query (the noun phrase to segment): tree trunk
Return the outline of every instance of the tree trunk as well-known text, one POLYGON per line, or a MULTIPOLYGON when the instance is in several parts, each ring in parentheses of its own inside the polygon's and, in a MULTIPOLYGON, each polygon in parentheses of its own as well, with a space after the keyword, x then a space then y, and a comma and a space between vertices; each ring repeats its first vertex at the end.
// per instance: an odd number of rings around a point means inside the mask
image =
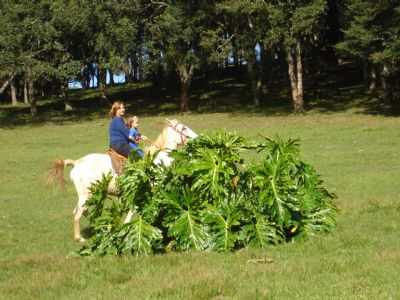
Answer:
POLYGON ((369 75, 368 68, 368 61, 365 59, 363 59, 361 63, 362 63, 362 75, 365 86, 368 87, 368 79, 369 75))
POLYGON ((187 65, 183 64, 177 66, 178 71, 180 79, 181 88, 180 101, 180 112, 184 112, 189 110, 189 90, 193 74, 194 69, 194 65, 187 65))
POLYGON ((260 106, 260 87, 261 87, 260 83, 261 81, 257 73, 257 65, 256 60, 254 54, 250 54, 250 56, 248 59, 247 68, 249 76, 252 95, 253 100, 253 104, 256 106, 260 106))
POLYGON ((295 113, 300 113, 304 111, 303 85, 303 70, 301 52, 301 46, 299 40, 296 44, 296 48, 289 48, 287 53, 288 73, 291 85, 292 95, 293 108, 295 113))
POLYGON ((90 73, 89 66, 88 64, 82 68, 81 71, 81 75, 80 79, 81 85, 83 89, 88 89, 90 86, 90 73))
POLYGON ((290 48, 287 55, 288 69, 288 73, 290 81, 292 94, 292 98, 293 104, 294 104, 297 98, 297 93, 298 95, 297 88, 297 79, 295 73, 295 67, 293 53, 292 55, 291 50, 290 48))
POLYGON ((180 111, 183 112, 188 111, 189 107, 188 105, 189 103, 189 95, 188 97, 189 89, 190 84, 186 81, 181 81, 181 86, 180 105, 180 111))
POLYGON ((110 80, 109 84, 112 86, 116 85, 115 84, 114 79, 114 75, 111 69, 108 70, 109 74, 110 80))
POLYGON ((128 61, 129 69, 127 74, 125 74, 125 81, 126 83, 130 82, 134 82, 138 81, 139 70, 139 65, 137 57, 137 52, 133 52, 131 56, 128 61))
POLYGON ((94 70, 93 83, 93 87, 97 89, 98 88, 100 87, 100 69, 99 65, 96 65, 95 69, 94 70), (95 77, 96 79, 96 86, 95 83, 95 77))
POLYGON ((130 56, 127 61, 127 66, 128 64, 127 70, 128 71, 124 72, 125 76, 125 83, 128 83, 133 81, 132 78, 133 69, 132 56, 130 56))
POLYGON ((299 85, 298 80, 298 76, 297 78, 298 73, 297 71, 296 56, 295 52, 293 48, 288 48, 288 52, 286 57, 288 65, 288 73, 290 81, 290 84, 292 92, 292 97, 293 109, 296 114, 302 110, 302 103, 299 99, 299 90, 299 86, 302 86, 302 84, 299 85))
POLYGON ((258 106, 260 105, 260 101, 262 92, 262 81, 261 76, 258 76, 257 81, 256 79, 255 96, 254 103, 257 107, 258 106))
POLYGON ((99 73, 98 80, 98 86, 101 94, 101 98, 105 100, 108 100, 106 86, 106 74, 107 70, 106 69, 99 66, 98 69, 98 75, 99 73))
POLYGON ((15 74, 12 74, 8 80, 6 80, 0 88, 0 93, 1 95, 12 81, 13 81, 15 74))
POLYGON ((232 56, 234 68, 234 71, 237 76, 241 75, 240 73, 241 69, 239 53, 239 46, 236 38, 232 38, 231 40, 232 44, 232 56))
POLYGON ((300 41, 297 41, 296 47, 296 51, 297 71, 297 99, 294 104, 294 110, 296 113, 299 112, 303 112, 304 110, 304 100, 303 79, 303 69, 302 58, 301 45, 300 41))
POLYGON ((138 81, 138 62, 137 53, 135 52, 134 51, 133 55, 130 60, 130 67, 129 78, 129 82, 134 82, 138 81))
POLYGON ((61 94, 62 100, 64 104, 64 110, 65 112, 74 110, 69 100, 68 87, 68 80, 65 80, 65 81, 61 83, 61 94))
POLYGON ((28 82, 25 74, 24 81, 24 104, 29 104, 29 99, 28 86, 28 82))
POLYGON ((390 71, 389 67, 385 64, 383 67, 381 74, 381 80, 383 91, 383 97, 384 103, 388 105, 392 105, 393 100, 393 96, 392 85, 390 79, 390 71))
POLYGON ((138 81, 140 82, 145 79, 143 74, 144 74, 143 68, 144 70, 144 64, 143 59, 141 54, 139 51, 139 56, 136 61, 134 66, 136 81, 138 81))
POLYGON ((375 65, 370 64, 369 77, 369 91, 372 92, 376 90, 377 84, 377 74, 375 65))
POLYGON ((96 88, 95 82, 95 78, 96 78, 98 79, 98 75, 97 70, 98 72, 98 68, 95 64, 91 63, 90 63, 87 65, 88 69, 88 78, 87 76, 88 84, 88 88, 96 88))
POLYGON ((34 82, 33 80, 32 71, 30 67, 28 67, 27 70, 26 74, 27 88, 28 99, 30 106, 30 110, 32 118, 33 117, 37 116, 37 105, 35 97, 34 88, 34 82))
POLYGON ((12 106, 16 106, 17 104, 17 91, 15 83, 15 82, 14 78, 10 83, 11 91, 11 100, 12 106))

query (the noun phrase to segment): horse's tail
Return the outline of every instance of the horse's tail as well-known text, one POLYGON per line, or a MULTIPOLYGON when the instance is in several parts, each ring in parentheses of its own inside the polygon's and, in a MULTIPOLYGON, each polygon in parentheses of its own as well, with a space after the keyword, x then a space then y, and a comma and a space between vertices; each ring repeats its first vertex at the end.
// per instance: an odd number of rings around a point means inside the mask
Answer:
POLYGON ((47 179, 47 183, 49 184, 53 184, 55 183, 64 188, 65 183, 64 174, 64 166, 72 165, 72 166, 76 165, 74 160, 67 159, 63 160, 62 159, 58 159, 53 162, 53 165, 49 172, 47 179))

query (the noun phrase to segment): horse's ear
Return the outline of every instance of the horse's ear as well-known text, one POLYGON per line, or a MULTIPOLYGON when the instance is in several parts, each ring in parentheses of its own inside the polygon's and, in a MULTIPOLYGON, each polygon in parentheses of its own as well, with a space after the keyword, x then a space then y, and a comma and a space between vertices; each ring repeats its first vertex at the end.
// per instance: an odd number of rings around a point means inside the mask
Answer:
POLYGON ((169 120, 168 118, 164 119, 168 122, 166 123, 169 124, 171 126, 176 126, 177 122, 178 124, 177 120, 169 120))

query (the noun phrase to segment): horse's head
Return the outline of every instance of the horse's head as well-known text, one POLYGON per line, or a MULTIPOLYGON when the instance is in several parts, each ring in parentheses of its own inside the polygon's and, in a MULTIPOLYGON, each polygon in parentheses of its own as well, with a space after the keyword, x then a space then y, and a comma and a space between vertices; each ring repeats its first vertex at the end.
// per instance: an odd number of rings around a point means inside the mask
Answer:
POLYGON ((192 129, 176 120, 168 120, 167 118, 168 130, 168 135, 167 140, 168 146, 165 148, 171 149, 175 149, 180 145, 186 144, 186 143, 189 139, 193 139, 197 137, 198 136, 192 129))
POLYGON ((167 166, 171 165, 173 159, 169 155, 169 151, 177 149, 178 146, 185 144, 190 139, 195 139, 198 135, 194 131, 185 125, 176 120, 167 120, 167 126, 163 130, 159 137, 155 141, 153 146, 149 147, 148 152, 153 154, 158 150, 159 152, 155 158, 153 162, 157 165, 163 165, 167 166))

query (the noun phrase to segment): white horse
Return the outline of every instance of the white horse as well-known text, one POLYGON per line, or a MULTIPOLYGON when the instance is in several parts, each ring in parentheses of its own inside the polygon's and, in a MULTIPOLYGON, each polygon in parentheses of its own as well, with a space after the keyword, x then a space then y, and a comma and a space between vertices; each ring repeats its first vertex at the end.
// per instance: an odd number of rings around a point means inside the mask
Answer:
MULTIPOLYGON (((101 179, 103 175, 111 173, 113 176, 108 189, 110 193, 116 193, 115 183, 115 179, 117 175, 113 169, 110 156, 106 154, 93 153, 85 156, 77 160, 61 159, 55 161, 51 174, 52 180, 57 180, 60 184, 64 185, 64 166, 68 165, 72 165, 73 167, 70 173, 70 177, 74 184, 78 197, 78 203, 74 210, 74 239, 78 241, 84 241, 80 232, 80 219, 85 209, 85 204, 90 195, 90 186, 97 181, 101 179)), ((191 138, 196 138, 197 134, 188 127, 175 120, 167 120, 168 123, 154 143, 144 152, 152 154, 159 151, 154 160, 154 164, 168 166, 172 163, 173 159, 169 156, 169 152, 176 149, 179 145, 183 145, 191 138)), ((128 219, 133 215, 130 211, 128 219)))

